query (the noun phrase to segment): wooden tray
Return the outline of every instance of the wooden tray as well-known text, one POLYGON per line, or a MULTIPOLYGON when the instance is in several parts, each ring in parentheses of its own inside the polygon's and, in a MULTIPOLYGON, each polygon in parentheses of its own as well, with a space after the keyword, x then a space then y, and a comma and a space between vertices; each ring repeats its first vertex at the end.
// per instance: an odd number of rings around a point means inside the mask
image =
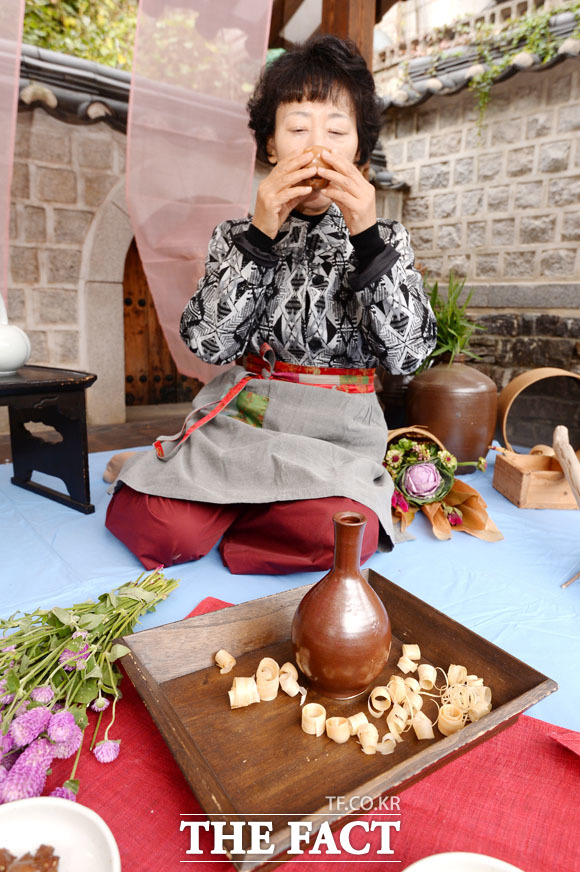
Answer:
MULTIPOLYGON (((520 713, 557 689, 556 683, 369 569, 365 574, 387 607, 393 628, 393 643, 389 663, 375 684, 383 683, 395 670, 403 642, 417 642, 421 645, 422 661, 447 668, 450 663, 459 663, 485 679, 493 694, 492 713, 455 734, 419 743, 409 732, 392 756, 366 756, 354 739, 340 746, 325 737, 308 736, 301 731, 299 699, 280 693, 276 700, 230 711, 227 693, 234 676, 253 675, 261 657, 271 656, 281 663, 293 659, 289 633, 294 612, 309 585, 124 637, 123 641, 131 651, 122 662, 207 815, 214 821, 273 821, 270 844, 276 844, 274 855, 267 857, 269 869, 286 858, 290 842, 289 820, 311 820, 313 834, 325 819, 337 827, 346 813, 329 810, 328 796, 344 796, 349 807, 350 798, 391 796, 515 722, 520 713), (223 647, 238 659, 232 673, 221 676, 212 656, 223 647)), ((309 690, 308 701, 323 703, 329 715, 350 715, 366 709, 366 694, 353 701, 330 701, 309 690)), ((254 870, 264 863, 265 856, 247 854, 229 857, 238 870, 254 870)))

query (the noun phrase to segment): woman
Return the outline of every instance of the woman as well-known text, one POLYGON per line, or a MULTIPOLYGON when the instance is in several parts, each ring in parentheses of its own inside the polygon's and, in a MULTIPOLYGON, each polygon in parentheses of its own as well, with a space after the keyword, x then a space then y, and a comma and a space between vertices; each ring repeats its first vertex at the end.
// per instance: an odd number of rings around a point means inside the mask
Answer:
POLYGON ((259 187, 253 218, 226 221, 217 227, 210 242, 205 274, 182 316, 181 335, 194 354, 212 364, 227 364, 245 355, 245 367, 228 368, 201 391, 179 437, 159 437, 155 451, 129 459, 121 471, 106 524, 149 567, 199 558, 219 541, 223 562, 235 573, 278 573, 304 569, 327 569, 333 562, 333 513, 342 510, 362 511, 368 520, 363 547, 363 560, 376 550, 380 531, 385 548, 391 547, 391 479, 381 465, 388 437, 384 418, 373 390, 374 367, 380 364, 393 373, 412 373, 435 345, 435 321, 423 291, 406 230, 395 221, 376 218, 375 190, 358 169, 367 163, 378 136, 380 120, 372 75, 353 44, 323 35, 282 56, 264 70, 248 107, 259 156, 274 167, 259 187), (327 168, 313 165, 311 146, 322 146, 327 168))

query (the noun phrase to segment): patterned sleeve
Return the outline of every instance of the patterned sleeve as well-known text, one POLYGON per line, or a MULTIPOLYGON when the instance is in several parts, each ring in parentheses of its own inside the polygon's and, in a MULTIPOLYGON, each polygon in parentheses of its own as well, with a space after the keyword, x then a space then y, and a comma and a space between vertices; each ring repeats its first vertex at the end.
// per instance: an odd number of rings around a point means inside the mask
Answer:
POLYGON ((398 222, 379 222, 379 230, 390 251, 399 255, 377 279, 372 263, 357 279, 358 286, 353 287, 359 302, 364 308, 362 327, 367 343, 384 368, 392 374, 408 374, 414 372, 433 349, 436 341, 436 321, 422 285, 422 276, 414 266, 414 254, 411 247, 408 231, 398 222), (365 283, 366 274, 375 276, 365 283))
POLYGON ((204 274, 198 285, 197 293, 191 298, 182 315, 180 327, 181 337, 194 354, 207 363, 216 364, 230 363, 245 352, 247 344, 256 331, 258 322, 266 304, 266 288, 272 284, 273 271, 278 262, 277 257, 252 249, 245 240, 245 228, 248 221, 228 221, 219 225, 214 231, 209 245, 204 274))

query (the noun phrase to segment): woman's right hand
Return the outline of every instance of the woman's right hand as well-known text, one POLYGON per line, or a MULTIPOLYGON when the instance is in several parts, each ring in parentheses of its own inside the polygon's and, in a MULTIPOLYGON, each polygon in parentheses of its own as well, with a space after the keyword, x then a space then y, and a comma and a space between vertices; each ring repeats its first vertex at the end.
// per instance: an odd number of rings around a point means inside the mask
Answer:
POLYGON ((256 204, 252 222, 262 232, 274 239, 282 225, 292 210, 312 192, 312 187, 307 184, 308 179, 317 174, 317 168, 311 164, 312 160, 312 153, 302 153, 284 159, 274 166, 267 178, 262 181, 258 187, 256 204))

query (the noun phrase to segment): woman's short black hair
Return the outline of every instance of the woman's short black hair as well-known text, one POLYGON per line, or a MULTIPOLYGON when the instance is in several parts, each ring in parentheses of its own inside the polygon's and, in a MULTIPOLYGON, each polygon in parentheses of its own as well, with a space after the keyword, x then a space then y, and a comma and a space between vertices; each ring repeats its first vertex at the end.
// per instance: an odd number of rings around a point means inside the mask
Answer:
POLYGON ((358 163, 363 166, 368 160, 378 138, 381 125, 379 103, 375 90, 374 79, 358 49, 353 42, 330 35, 319 35, 281 55, 263 69, 252 96, 248 102, 249 124, 257 143, 258 159, 267 162, 267 141, 274 134, 277 107, 282 104, 306 100, 315 102, 335 99, 344 90, 351 98, 356 114, 359 152, 358 163))

